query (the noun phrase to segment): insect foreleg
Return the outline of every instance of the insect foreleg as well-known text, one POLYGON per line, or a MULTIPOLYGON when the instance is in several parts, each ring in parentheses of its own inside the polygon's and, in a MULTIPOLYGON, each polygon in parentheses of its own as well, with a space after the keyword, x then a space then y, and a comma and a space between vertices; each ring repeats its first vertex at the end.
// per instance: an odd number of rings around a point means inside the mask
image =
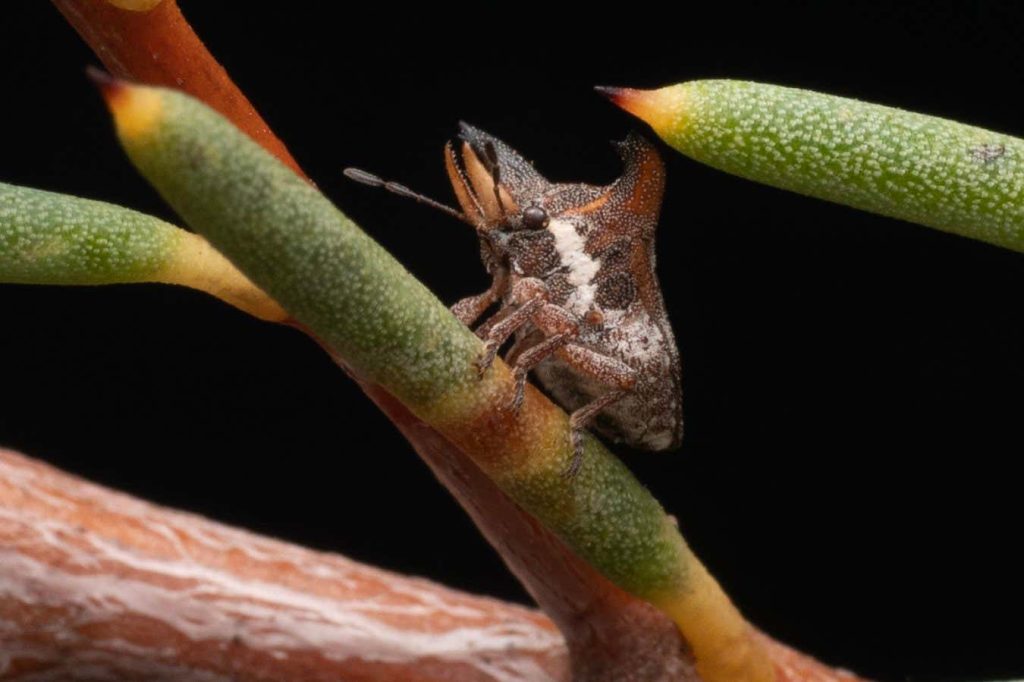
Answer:
POLYGON ((501 298, 507 288, 508 278, 505 270, 498 270, 494 275, 491 286, 481 294, 464 298, 455 303, 451 308, 452 313, 467 326, 471 326, 487 309, 501 298))
MULTIPOLYGON (((523 400, 527 376, 530 371, 544 360, 578 336, 579 326, 576 317, 561 307, 546 302, 533 315, 531 321, 544 338, 530 347, 523 349, 513 349, 520 353, 510 364, 514 367, 515 391, 512 405, 514 410, 518 410, 523 400)), ((512 354, 510 350, 508 361, 512 361, 512 354)))
MULTIPOLYGON (((556 307, 548 304, 548 289, 544 282, 535 278, 524 278, 513 283, 508 303, 478 329, 477 334, 486 340, 485 351, 476 364, 481 374, 491 365, 500 346, 513 334, 529 322, 537 322, 536 315, 541 311, 556 307)), ((527 351, 522 346, 514 349, 518 353, 527 351)), ((537 325, 540 330, 545 333, 542 325, 537 325)))
POLYGON ((531 348, 544 340, 544 336, 538 329, 533 329, 517 338, 514 342, 505 356, 505 363, 513 367, 517 363, 520 356, 531 348))
POLYGON ((500 310, 495 316, 503 316, 497 323, 489 327, 485 339, 485 346, 484 351, 476 363, 478 371, 482 376, 493 362, 498 350, 505 341, 521 327, 529 322, 534 312, 543 305, 543 300, 535 298, 516 307, 511 313, 505 314, 507 309, 500 310))

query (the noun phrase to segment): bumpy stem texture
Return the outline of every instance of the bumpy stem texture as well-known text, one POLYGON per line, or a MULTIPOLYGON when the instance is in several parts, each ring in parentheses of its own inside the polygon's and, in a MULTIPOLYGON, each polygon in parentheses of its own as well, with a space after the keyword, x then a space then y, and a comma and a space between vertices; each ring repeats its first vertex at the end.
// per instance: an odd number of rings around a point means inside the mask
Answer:
POLYGON ((153 217, 107 203, 0 183, 0 282, 35 284, 61 284, 84 285, 149 282, 180 284, 204 291, 262 319, 280 321, 286 317, 282 308, 254 285, 204 239, 153 217))
POLYGON ((1024 140, 941 118, 815 92, 759 83, 725 80, 687 82, 657 90, 603 89, 616 103, 649 123, 668 144, 700 162, 759 182, 977 239, 1024 252, 1024 140))

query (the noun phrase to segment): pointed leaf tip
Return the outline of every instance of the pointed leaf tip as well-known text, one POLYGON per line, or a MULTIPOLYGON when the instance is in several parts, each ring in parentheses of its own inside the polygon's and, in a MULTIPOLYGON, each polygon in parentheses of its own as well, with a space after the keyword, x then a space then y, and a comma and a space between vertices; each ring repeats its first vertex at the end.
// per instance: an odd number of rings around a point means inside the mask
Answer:
POLYGON ((612 86, 594 86, 595 91, 613 102, 617 103, 617 100, 622 93, 628 89, 624 88, 612 86))
POLYGON ((650 97, 650 91, 646 91, 632 88, 604 86, 595 86, 595 91, 602 95, 621 108, 639 117, 643 118, 638 111, 638 106, 650 97))
POLYGON ((151 128, 159 119, 162 107, 161 90, 140 85, 130 81, 117 78, 98 68, 89 65, 86 69, 86 75, 98 88, 114 118, 119 135, 123 140, 127 137, 133 137, 151 128))
POLYGON ((88 65, 85 70, 85 76, 98 87, 106 100, 114 91, 123 88, 123 83, 105 71, 92 65, 88 65))
POLYGON ((124 98, 131 85, 129 81, 117 78, 100 68, 90 65, 85 68, 85 76, 96 86, 111 112, 116 111, 119 101, 124 98))
POLYGON ((660 101, 662 90, 646 90, 623 87, 595 86, 595 91, 604 96, 617 106, 646 122, 658 131, 663 123, 665 111, 660 101))

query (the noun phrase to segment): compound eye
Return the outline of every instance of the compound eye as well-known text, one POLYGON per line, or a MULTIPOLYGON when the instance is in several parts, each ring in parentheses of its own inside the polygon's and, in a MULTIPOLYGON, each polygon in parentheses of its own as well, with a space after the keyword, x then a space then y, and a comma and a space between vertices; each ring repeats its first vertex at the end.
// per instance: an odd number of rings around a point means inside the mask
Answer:
POLYGON ((538 230, 546 228, 549 220, 547 212, 542 207, 535 205, 530 205, 523 211, 522 218, 523 228, 531 230, 538 230))

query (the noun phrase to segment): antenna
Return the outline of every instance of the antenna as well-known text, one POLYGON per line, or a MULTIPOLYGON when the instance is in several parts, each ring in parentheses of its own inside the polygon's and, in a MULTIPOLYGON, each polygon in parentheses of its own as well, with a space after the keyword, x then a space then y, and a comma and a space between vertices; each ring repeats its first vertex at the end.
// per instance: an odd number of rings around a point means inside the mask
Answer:
POLYGON ((382 188, 392 193, 432 207, 460 220, 468 224, 474 225, 465 214, 445 204, 418 193, 399 183, 391 181, 386 181, 376 175, 360 169, 351 167, 343 169, 343 174, 351 180, 368 186, 382 188))

